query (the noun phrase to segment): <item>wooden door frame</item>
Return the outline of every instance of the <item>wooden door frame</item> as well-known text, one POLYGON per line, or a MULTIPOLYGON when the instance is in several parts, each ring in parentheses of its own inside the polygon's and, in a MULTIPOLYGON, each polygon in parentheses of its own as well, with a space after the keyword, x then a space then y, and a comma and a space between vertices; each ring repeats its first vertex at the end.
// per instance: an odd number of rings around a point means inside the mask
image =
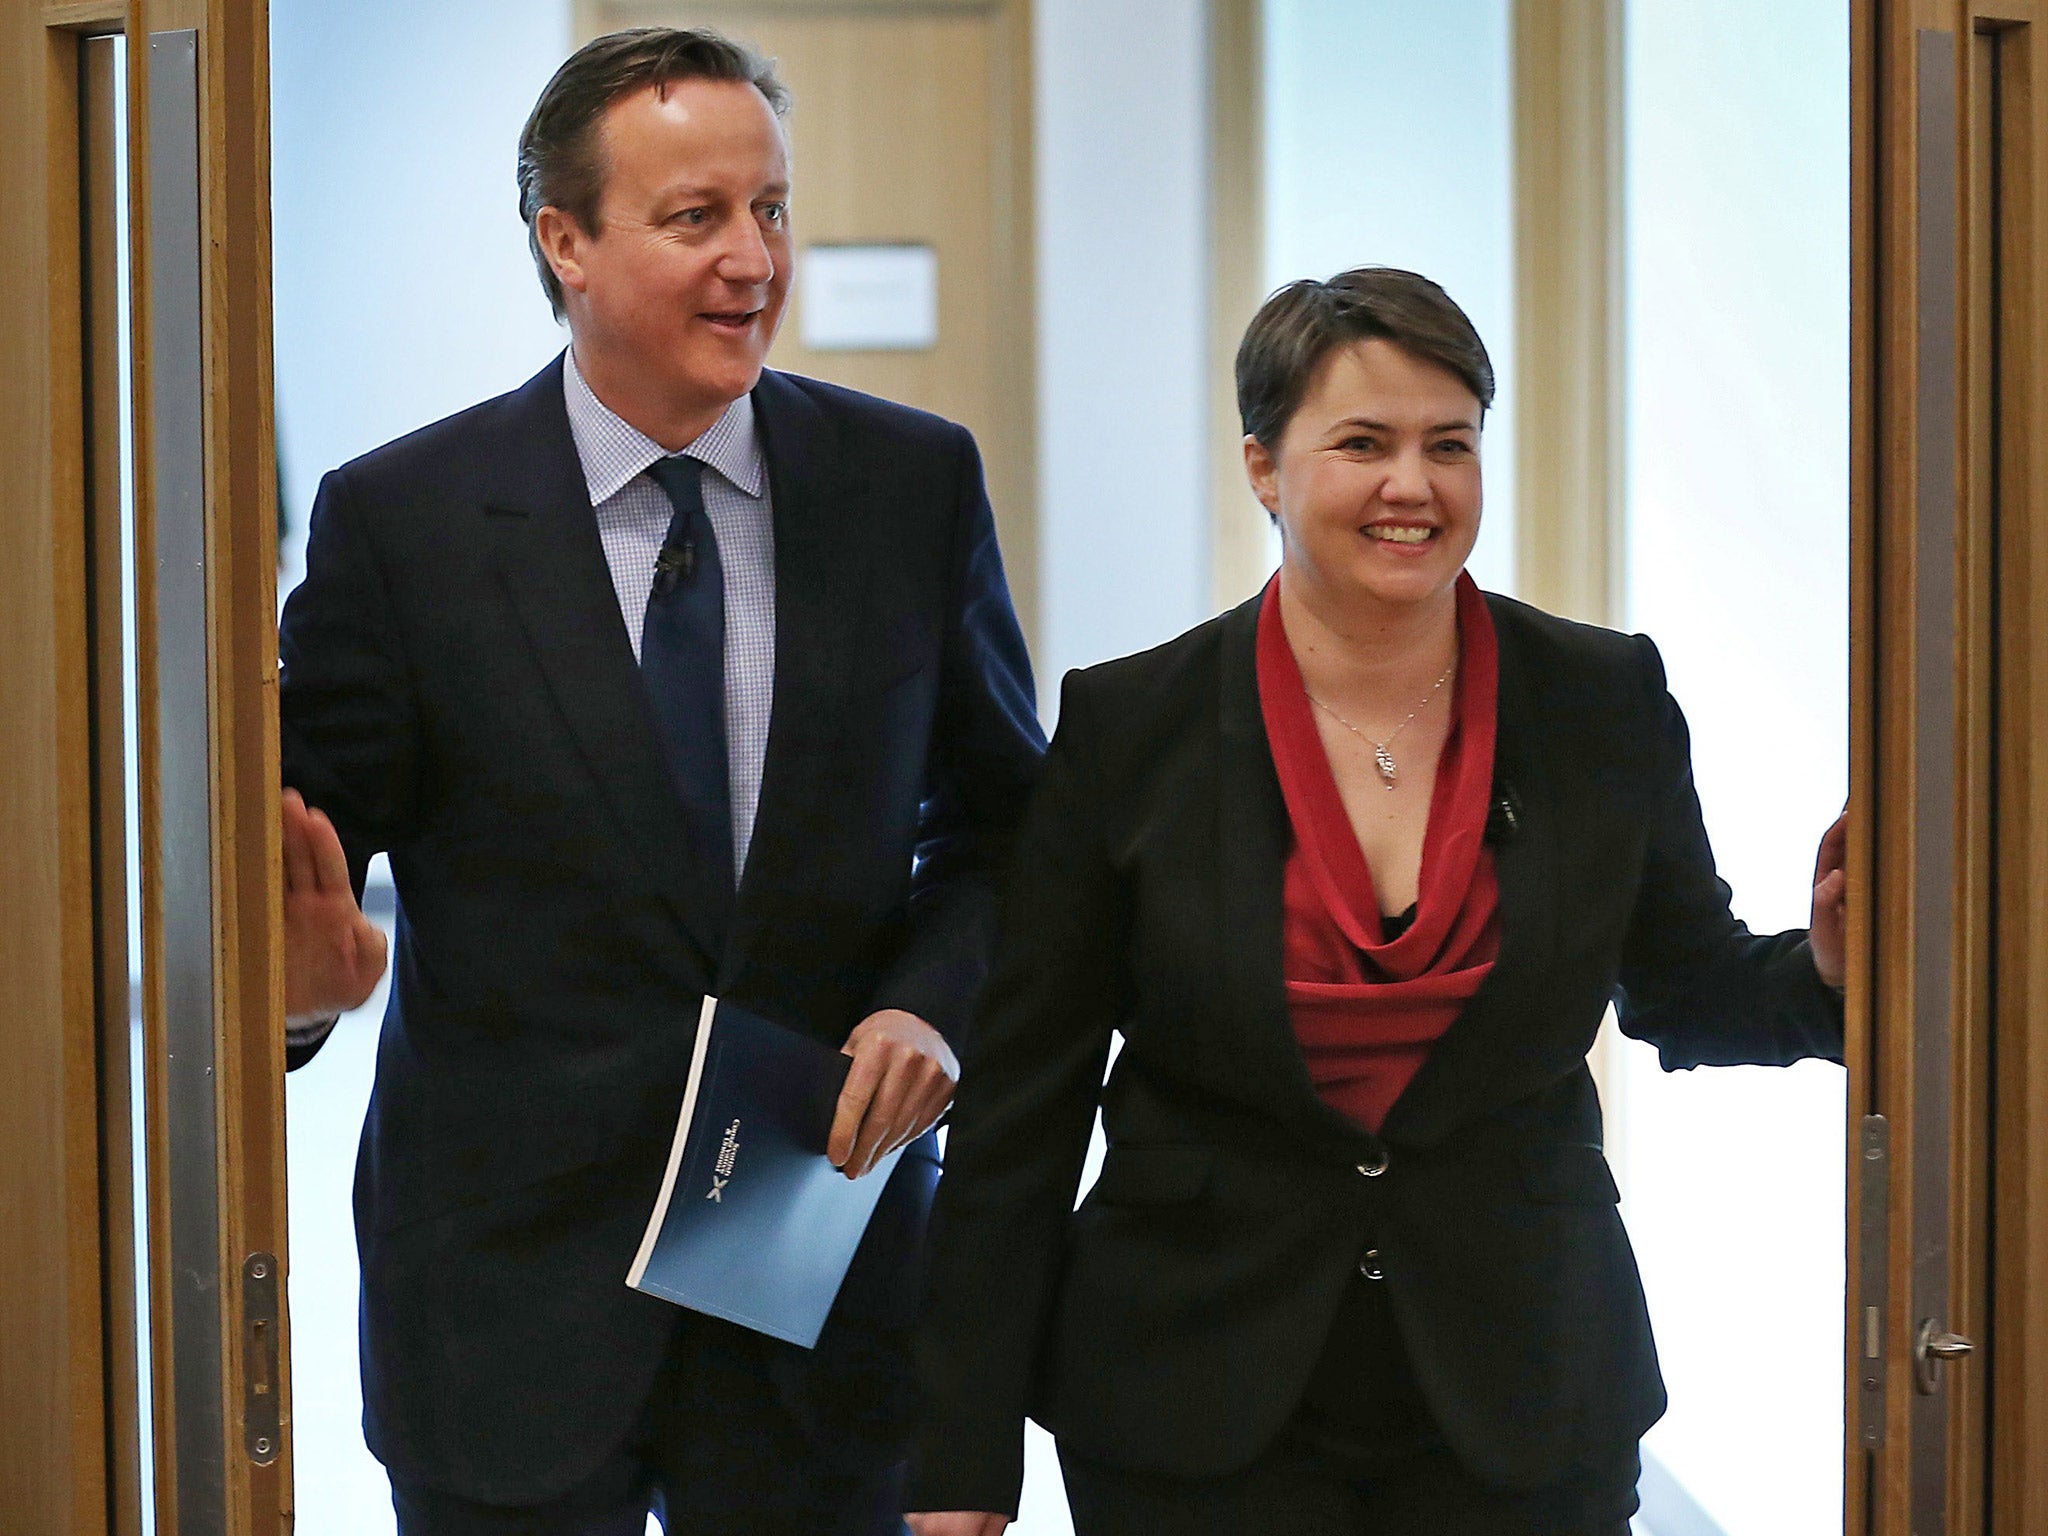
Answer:
MULTIPOLYGON (((1924 1308, 1912 1290, 1913 1166, 1915 1030, 1936 1022, 1950 1039, 1954 1084, 1930 1118, 1951 1128, 1931 1159, 1949 1186, 1946 1327, 1975 1341, 1977 1354, 1944 1368, 1946 1496, 1939 1514, 1948 1536, 2031 1531, 2048 1526, 2048 1028, 2048 916, 2039 899, 2048 866, 2048 457, 2029 449, 2034 425, 2048 419, 2048 186, 2037 170, 2048 136, 2048 9, 2035 0, 1856 0, 1855 153, 1854 644, 1851 1019, 1852 1114, 1883 1114, 1891 1143, 1889 1197, 1872 1230, 1889 1227, 1885 1264, 1851 1280, 1851 1316, 1879 1307, 1883 1348, 1872 1362, 1850 1329, 1849 1531, 1904 1536, 1912 1527, 1913 1336, 1924 1308), (1954 797, 1957 819, 1951 1002, 1938 1022, 1914 1016, 1915 607, 1925 573, 1918 531, 1922 497, 1945 481, 1954 484, 1956 607, 1954 797), (1950 199, 1955 219, 1955 375, 1953 464, 1923 464, 1921 212, 1927 197, 1950 199), (1927 34, 1953 39, 1955 133, 1952 180, 1920 163, 1917 54, 1927 34), (1858 1397, 1882 1392, 1882 1445, 1857 1443, 1858 1397), (1991 240, 1992 156, 1999 156, 1997 244, 1991 240), (1998 121, 1989 116, 1994 71, 2005 95, 1998 121)), ((1851 1179, 1851 1231, 1862 1219, 1860 1181, 1851 1179)))
MULTIPOLYGON (((128 39, 135 527, 142 550, 152 529, 147 111, 149 34, 188 29, 196 34, 199 111, 206 589, 216 991, 217 1179, 221 1192, 219 1317, 226 1526, 234 1531, 281 1531, 289 1521, 289 1453, 280 1443, 260 1465, 240 1444, 245 1386, 242 1261, 256 1251, 283 1257, 285 1225, 277 805, 274 450, 271 409, 267 6, 259 0, 29 0, 0 21, 1 186, 13 211, 0 240, 19 282, 0 314, 0 361, 17 394, 0 425, 0 469, 10 490, 0 512, 0 727, 9 789, 0 816, 0 972, 7 975, 9 1091, 0 1101, 0 1187, 9 1239, 0 1249, 0 1505, 24 1530, 86 1532, 139 1530, 132 1329, 123 1316, 123 1242, 132 1242, 111 1120, 128 1114, 118 1049, 104 1055, 101 916, 93 885, 113 868, 96 851, 92 683, 108 677, 105 646, 95 655, 88 623, 91 583, 105 581, 107 540, 92 538, 80 146, 82 40, 117 32, 128 39)), ((159 896, 153 886, 152 732, 148 729, 152 572, 139 557, 137 635, 143 673, 144 1010, 149 1036, 152 1267, 160 1274, 171 1189, 160 1174, 164 1119, 159 896)), ((157 1530, 176 1530, 176 1458, 161 1287, 153 1320, 157 1530)), ((276 1402, 289 1403, 283 1378, 266 1383, 276 1402)))
MULTIPOLYGON (((1996 809, 1997 889, 1985 892, 1998 914, 1990 945, 1996 983, 1988 1029, 1998 1042, 1985 1077, 1997 1107, 1990 1142, 1978 1155, 1994 1169, 1988 1193, 1993 1244, 1988 1274, 1993 1367, 1989 1395, 1990 1529, 1998 1533, 2048 1530, 2048 907, 2039 894, 2048 888, 2048 459, 2024 429, 2002 433, 2000 463, 1980 466, 2001 485, 1999 558, 1996 809)), ((2037 0, 1975 0, 1968 17, 1978 36, 1996 35, 1997 53, 1978 45, 1974 66, 2005 71, 2003 269, 2007 279, 1999 338, 2000 384, 2021 423, 2048 423, 2048 6, 2037 0)), ((1972 341, 1981 348, 1989 335, 1975 330, 1972 341)))
MULTIPOLYGON (((1914 1327, 1926 1298, 1915 1289, 1915 1215, 1949 1199, 1956 1162, 1948 1158, 1940 1190, 1919 1190, 1915 1178, 1946 1149, 1920 1146, 1926 1135, 1949 1136, 1956 1094, 1916 1100, 1916 987, 1922 967, 1914 954, 1920 814, 1950 816, 1954 800, 1940 783, 1922 784, 1917 723, 1924 693, 1939 685, 1937 655, 1926 678, 1916 674, 1924 568, 1918 543, 1923 500, 1932 518, 1961 467, 1922 462, 1921 433, 1937 434, 1926 451, 1942 453, 1944 430, 1960 444, 1963 429, 1920 395, 1926 367, 1961 369, 1958 354, 1922 332, 1940 323, 1928 308, 1967 314, 1961 250, 1922 226, 1922 208, 1961 219, 1961 142, 1923 141, 1922 34, 1952 39, 1960 30, 1956 0, 1858 0, 1852 46, 1852 703, 1848 1069, 1852 1143, 1848 1203, 1851 1242, 1846 1333, 1845 1530, 1902 1536, 1913 1529, 1914 1327), (1923 259, 1923 238, 1931 260, 1956 263, 1953 289, 1923 259)), ((1953 1260, 1939 1276, 1955 1308, 1969 1309, 1968 1226, 1951 1219, 1943 1239, 1953 1260)), ((1980 1369, 1971 1361, 1943 1384, 1964 1402, 1953 1423, 1967 1424, 1980 1369)), ((1978 1529, 1978 1515, 1950 1502, 1958 1536, 1978 1529)), ((1967 973, 1967 959, 1952 946, 1928 960, 1967 973)), ((1925 76, 1930 90, 1947 91, 1958 82, 1935 69, 1925 76)), ((1970 1062, 1949 1034, 1948 1071, 1970 1062)), ((1957 689, 1957 726, 1962 726, 1965 689, 1957 689)), ((1942 1478, 1960 1469, 1951 1453, 1942 1478)), ((1976 1320, 1946 1315, 1948 1327, 1976 1320)))
POLYGON ((1209 253, 1206 354, 1209 370, 1205 432, 1210 446, 1208 527, 1210 607, 1219 613, 1245 600, 1267 581, 1270 520, 1253 495, 1246 474, 1234 378, 1235 354, 1243 333, 1267 295, 1264 268, 1265 165, 1263 152, 1265 73, 1263 0, 1207 0, 1207 61, 1209 253))
POLYGON ((92 827, 87 728, 84 361, 79 122, 79 34, 88 19, 54 27, 38 7, 16 6, 0 24, 0 142, 0 194, 14 214, 0 231, 0 252, 19 283, 0 317, 0 362, 18 393, 0 420, 0 461, 9 490, 0 512, 0 737, 7 791, 0 804, 0 972, 9 978, 4 1018, 11 1091, 0 1098, 0 1281, 11 1302, 0 1310, 0 1503, 32 1530, 93 1530, 107 1520, 109 1457, 105 1380, 92 827))
MULTIPOLYGON (((1873 646, 1874 544, 1871 522, 1876 435, 1874 425, 1875 336, 1877 101, 1875 74, 1878 0, 1850 0, 1851 29, 1850 238, 1850 768, 1845 1036, 1844 1059, 1848 1074, 1845 1216, 1844 1405, 1844 1533, 1864 1532, 1869 1517, 1871 1453, 1862 1435, 1862 1396, 1869 1376, 1864 1329, 1856 1325, 1868 1305, 1879 1305, 1858 1265, 1866 1241, 1883 1233, 1874 1212, 1866 1229, 1862 1124, 1873 1109, 1870 1081, 1871 1031, 1870 996, 1874 930, 1870 900, 1874 820, 1871 777, 1875 762, 1873 646)), ((1868 1390, 1883 1392, 1883 1371, 1868 1390)))

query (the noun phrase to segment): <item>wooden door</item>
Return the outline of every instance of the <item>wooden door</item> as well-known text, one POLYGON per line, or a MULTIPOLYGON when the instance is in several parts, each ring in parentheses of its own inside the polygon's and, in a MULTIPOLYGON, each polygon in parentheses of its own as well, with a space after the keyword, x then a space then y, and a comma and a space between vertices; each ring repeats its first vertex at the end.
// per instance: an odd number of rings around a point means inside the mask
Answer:
POLYGON ((1856 125, 1857 230, 1855 776, 1860 819, 1851 872, 1856 934, 1851 983, 1852 1158, 1847 1530, 1893 1536, 2048 1530, 2048 976, 2048 928, 2041 896, 2048 873, 2048 472, 2031 443, 2044 419, 2043 190, 2036 168, 2048 147, 2047 16, 2033 0, 1872 0, 1858 7, 1856 125))
POLYGON ((0 1185, 7 1202, 0 1321, 0 1509, 10 1530, 54 1532, 268 1532, 289 1523, 288 1396, 282 1375, 283 1147, 278 950, 274 484, 270 422, 266 14, 260 0, 47 0, 10 6, 0 27, 7 258, 18 280, 0 303, 0 357, 13 391, 0 436, 0 624, 0 736, 9 751, 0 835, 0 971, 8 975, 8 1092, 0 1098, 0 1185), (146 1108, 138 1135, 129 1108, 139 1075, 146 1108), (153 1401, 138 1401, 146 1361, 153 1401))
POLYGON ((970 428, 981 448, 1013 596, 1028 640, 1037 639, 1038 592, 1034 498, 1035 427, 1029 7, 1025 0, 912 0, 884 5, 871 0, 578 0, 578 42, 629 26, 711 26, 772 56, 795 101, 788 122, 794 164, 793 227, 798 248, 796 285, 770 364, 937 412, 970 428), (937 256, 937 337, 931 346, 817 350, 806 347, 806 260, 812 253, 847 246, 926 247, 937 256))
POLYGON ((1976 666, 1970 673, 1985 723, 1972 740, 1971 795, 1980 807, 1981 857, 1973 890, 1977 1013, 1984 1038, 1974 1076, 1966 1154, 1985 1253, 1970 1283, 1983 1302, 1987 1360, 1964 1431, 1972 1440, 1961 1497, 1985 1508, 1984 1531, 2048 1532, 2048 455, 2038 444, 2048 417, 2048 7, 2035 0, 1971 4, 1965 34, 1968 270, 1966 494, 1972 524, 1964 565, 1976 666))

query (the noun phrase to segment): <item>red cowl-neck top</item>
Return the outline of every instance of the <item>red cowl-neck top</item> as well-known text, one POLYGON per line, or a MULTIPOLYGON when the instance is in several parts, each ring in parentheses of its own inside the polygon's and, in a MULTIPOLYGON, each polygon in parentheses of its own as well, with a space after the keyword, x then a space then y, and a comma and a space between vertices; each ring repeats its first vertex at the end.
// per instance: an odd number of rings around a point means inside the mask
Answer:
POLYGON ((1374 1133, 1438 1040, 1487 976, 1499 951, 1498 882, 1484 835, 1491 800, 1498 678, 1496 638, 1485 600, 1468 574, 1455 585, 1460 662, 1453 698, 1453 719, 1433 783, 1413 921, 1389 939, 1372 877, 1339 793, 1280 613, 1277 575, 1263 596, 1257 639, 1257 677, 1267 736, 1294 834, 1284 873, 1283 971, 1293 1028, 1320 1096, 1374 1133))

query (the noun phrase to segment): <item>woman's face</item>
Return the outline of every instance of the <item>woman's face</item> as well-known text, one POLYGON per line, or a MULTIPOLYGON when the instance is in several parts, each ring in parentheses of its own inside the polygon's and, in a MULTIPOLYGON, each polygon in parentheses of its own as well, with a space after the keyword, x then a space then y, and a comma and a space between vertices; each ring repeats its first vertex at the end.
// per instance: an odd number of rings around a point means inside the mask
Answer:
POLYGON ((1455 373, 1411 355, 1391 341, 1376 338, 1345 345, 1328 356, 1272 453, 1250 436, 1245 439, 1246 464, 1254 492, 1279 522, 1284 564, 1291 575, 1341 603, 1405 608, 1445 593, 1463 568, 1476 540, 1481 515, 1480 403, 1455 373))

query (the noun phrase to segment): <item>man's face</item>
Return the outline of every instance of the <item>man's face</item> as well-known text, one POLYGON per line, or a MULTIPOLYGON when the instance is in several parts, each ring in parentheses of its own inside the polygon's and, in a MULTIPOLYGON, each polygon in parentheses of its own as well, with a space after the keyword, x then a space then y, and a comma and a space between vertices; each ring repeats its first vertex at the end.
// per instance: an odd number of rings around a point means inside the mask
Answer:
POLYGON ((783 128, 759 90, 744 82, 692 79, 634 93, 611 105, 599 127, 606 181, 594 232, 562 218, 562 237, 548 248, 563 286, 580 366, 594 379, 600 375, 661 393, 677 413, 715 411, 753 388, 784 311, 793 265, 788 213, 789 155, 783 128))

